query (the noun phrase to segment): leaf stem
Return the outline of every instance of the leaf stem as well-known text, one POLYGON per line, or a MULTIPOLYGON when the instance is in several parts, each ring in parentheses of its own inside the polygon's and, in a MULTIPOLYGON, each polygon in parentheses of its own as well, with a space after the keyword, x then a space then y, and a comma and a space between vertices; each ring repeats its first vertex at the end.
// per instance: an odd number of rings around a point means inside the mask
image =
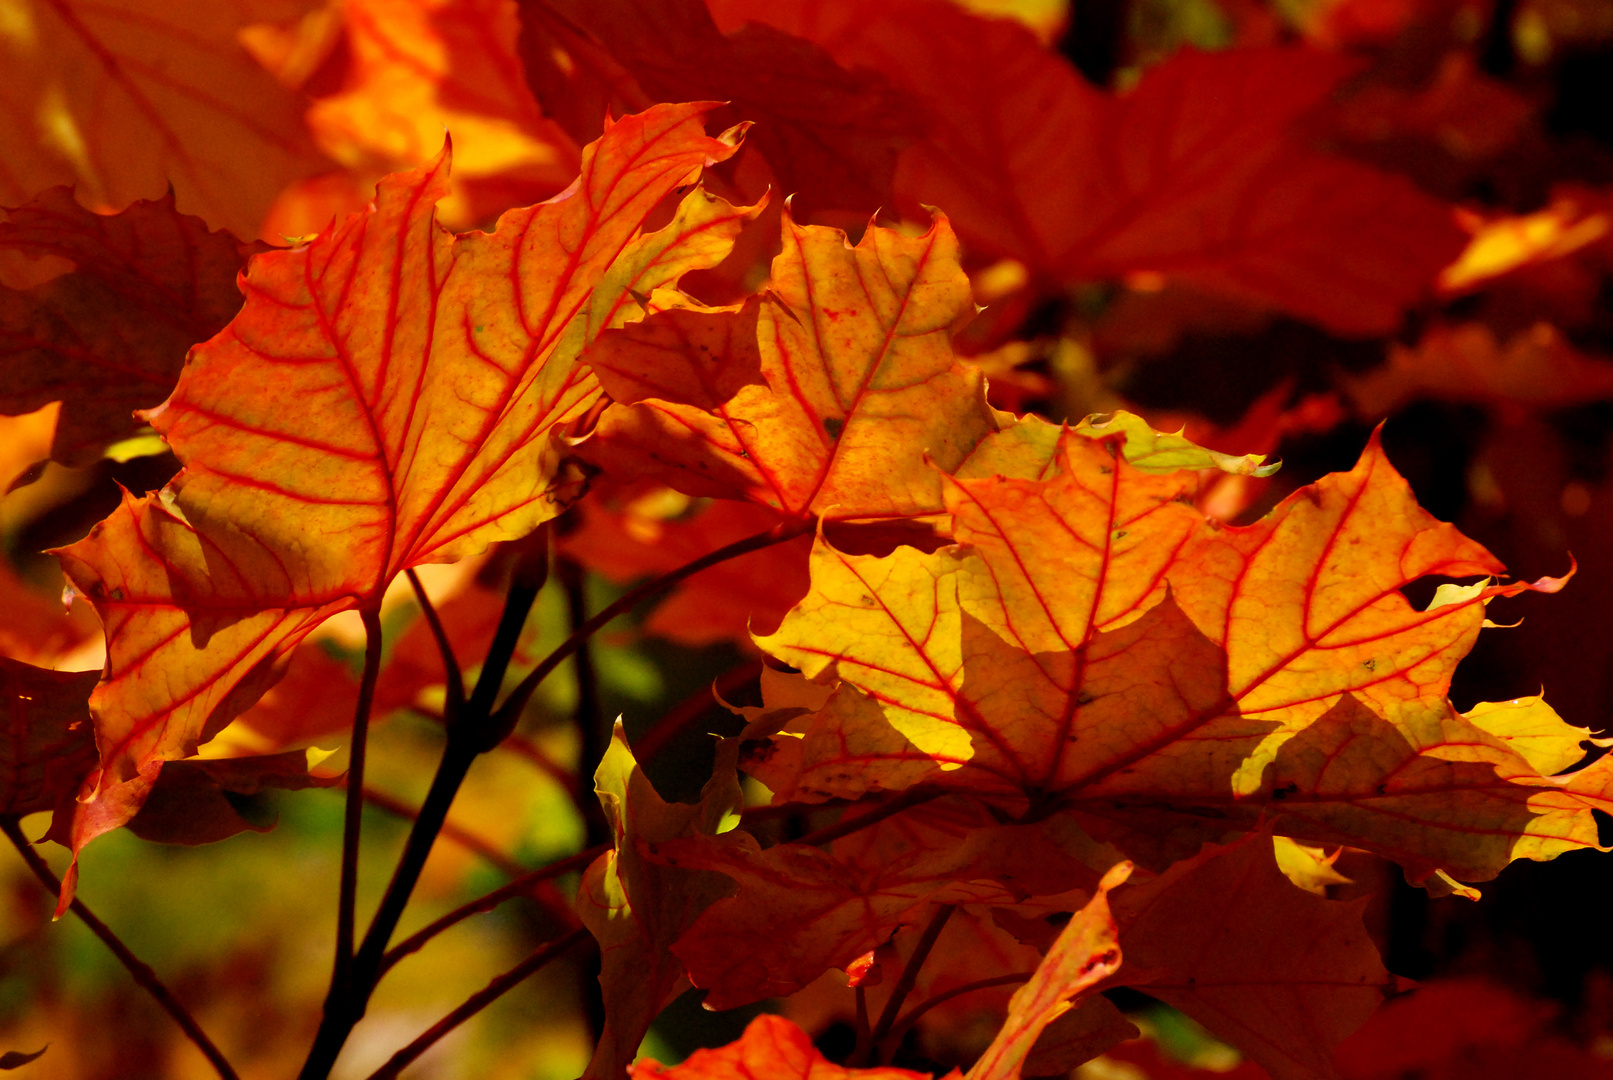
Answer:
POLYGON ((370 1075, 369 1080, 396 1080, 403 1070, 421 1056, 425 1051, 468 1019, 571 947, 589 936, 585 929, 579 927, 539 948, 515 966, 490 981, 487 986, 446 1015, 429 1029, 395 1054, 380 1068, 370 1075))
MULTIPOLYGON (((145 990, 170 1016, 206 1058, 223 1080, 239 1080, 237 1073, 188 1011, 163 984, 150 966, 139 959, 103 921, 93 914, 81 900, 75 898, 69 908, 113 953, 138 985, 145 990)), ((52 896, 59 895, 60 882, 22 833, 17 816, 0 816, 0 828, 16 848, 35 876, 52 896)))
POLYGON ((466 701, 462 673, 453 649, 439 615, 414 568, 408 568, 405 572, 437 645, 444 665, 447 696, 446 716, 451 717, 462 712, 466 701))
POLYGON ((382 976, 399 961, 423 947, 429 940, 465 919, 477 914, 492 911, 506 900, 526 894, 534 886, 575 870, 583 870, 600 855, 611 849, 609 845, 599 845, 520 876, 500 887, 447 913, 393 947, 383 955, 380 970, 382 976))
POLYGON ((1035 972, 1026 971, 977 980, 934 995, 910 1010, 893 1025, 880 1048, 882 1060, 888 1060, 899 1046, 909 1030, 923 1014, 946 1002, 969 993, 999 986, 1011 985, 1028 981, 1035 972))
MULTIPOLYGON (((529 548, 516 563, 499 623, 463 718, 467 724, 479 728, 484 726, 480 721, 490 715, 532 606, 547 579, 549 563, 547 533, 545 529, 544 541, 529 548)), ((446 717, 451 737, 455 724, 455 717, 446 717)))
POLYGON ((786 542, 810 531, 815 526, 811 519, 784 522, 766 531, 724 546, 631 590, 590 618, 531 671, 516 687, 494 715, 494 727, 499 730, 511 730, 539 684, 586 640, 600 629, 644 600, 666 591, 702 570, 748 553, 786 542))
POLYGON ((334 989, 340 985, 345 993, 347 979, 350 975, 356 919, 357 870, 361 835, 363 800, 362 786, 365 767, 369 715, 380 668, 382 649, 382 634, 378 606, 360 611, 366 635, 364 667, 355 712, 351 737, 347 795, 344 814, 343 852, 341 873, 334 989))
POLYGON ((871 1030, 866 991, 866 987, 860 983, 854 988, 855 1014, 855 1047, 865 1047, 872 1046, 871 1030))
POLYGON ((891 1030, 896 1021, 903 1003, 915 984, 921 969, 942 932, 956 909, 956 905, 942 905, 936 911, 922 933, 889 996, 871 1035, 870 1046, 881 1044, 891 1030))
POLYGON ((333 973, 318 1034, 302 1073, 303 1078, 323 1080, 358 1015, 352 1015, 357 878, 364 800, 363 784, 369 715, 380 668, 383 641, 378 604, 359 610, 366 634, 365 661, 352 727, 344 816, 343 842, 338 905, 337 936, 333 973), (342 1035, 332 1046, 329 1041, 338 1029, 342 1035), (320 1071, 310 1071, 328 1055, 320 1071))
MULTIPOLYGON (((392 877, 358 950, 338 953, 338 963, 345 954, 349 957, 339 998, 335 979, 321 1024, 299 1080, 325 1080, 352 1029, 363 1016, 377 982, 383 956, 466 774, 486 745, 485 719, 512 657, 532 605, 547 576, 547 543, 531 545, 515 566, 498 628, 469 703, 458 715, 446 714, 446 746, 425 800, 418 811, 392 877)), ((356 798, 361 807, 364 795, 352 782, 359 777, 350 776, 349 809, 356 798)), ((361 691, 361 714, 367 715, 368 699, 361 691)), ((351 951, 351 926, 347 943, 351 951)))
POLYGON ((835 823, 802 836, 791 842, 816 846, 854 833, 907 810, 939 797, 941 790, 920 785, 906 790, 880 804, 868 812, 855 816, 845 815, 835 823))
MULTIPOLYGON (((547 541, 529 544, 515 566, 498 628, 469 700, 459 715, 446 714, 446 746, 432 782, 377 911, 356 952, 338 954, 340 980, 334 978, 324 1017, 298 1080, 325 1080, 354 1026, 361 1019, 381 974, 388 946, 453 801, 477 756, 498 746, 513 731, 529 699, 541 681, 602 627, 640 602, 715 564, 801 535, 813 528, 810 520, 796 520, 721 548, 634 589, 576 628, 566 640, 523 679, 495 712, 493 707, 533 603, 547 578, 549 561, 547 541)), ((394 1059, 398 1070, 438 1037, 507 989, 506 985, 478 1004, 481 994, 444 1019, 440 1025, 394 1059)), ((362 792, 357 782, 349 787, 349 811, 362 804, 362 792)), ((360 713, 367 716, 374 678, 366 681, 371 693, 361 693, 360 713)), ((377 1076, 396 1075, 390 1062, 377 1076)), ((351 847, 356 870, 356 835, 351 847)), ((344 842, 344 883, 348 847, 344 842)), ((361 748, 355 737, 355 762, 361 748)))

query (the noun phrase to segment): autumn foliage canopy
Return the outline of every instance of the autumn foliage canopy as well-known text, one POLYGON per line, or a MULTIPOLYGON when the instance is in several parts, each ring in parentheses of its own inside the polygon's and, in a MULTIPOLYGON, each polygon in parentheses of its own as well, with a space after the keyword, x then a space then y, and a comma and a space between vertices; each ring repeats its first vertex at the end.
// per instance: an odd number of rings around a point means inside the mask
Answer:
MULTIPOLYGON (((898 0, 253 0, 245 4, 35 1, 0 10, 0 413, 0 479, 22 506, 0 569, 0 816, 31 870, 119 953, 221 1075, 394 1076, 540 968, 584 1052, 572 1056, 598 1080, 1065 1075, 1096 1059, 1160 1078, 1191 1073, 1136 1041, 1138 1001, 1198 1024, 1252 1078, 1388 1077, 1365 1023, 1398 991, 1341 866, 1394 867, 1433 897, 1471 897, 1512 863, 1600 847, 1596 814, 1613 811, 1613 759, 1539 693, 1457 707, 1455 668, 1516 596, 1579 588, 1565 542, 1532 582, 1421 506, 1374 425, 1419 397, 1478 402, 1512 419, 1613 396, 1613 369, 1572 342, 1609 257, 1607 195, 1561 184, 1540 207, 1471 195, 1535 129, 1537 101, 1479 65, 1483 32, 1509 42, 1515 5, 1450 0, 1220 5, 1217 39, 1170 4, 1132 4, 1108 70, 1095 73, 1079 5, 898 0), (85 905, 108 834, 193 846, 267 828, 264 809, 343 799, 318 945, 329 983, 263 1050, 194 1016, 85 905), (440 999, 370 1066, 352 1046, 381 981, 451 926, 521 897, 533 911, 519 961, 462 1004, 440 999), (1229 350, 1202 393, 1161 361, 1200 341, 1255 340, 1275 327, 1342 352, 1376 343, 1381 361, 1263 379, 1229 350), (563 839, 513 856, 461 816, 490 770, 516 767, 563 839), (708 1010, 751 1009, 742 1035, 662 1065, 645 1036, 691 987, 708 1010), (1325 436, 1350 440, 1355 463, 1289 478, 1272 452, 1325 436), (436 861, 449 843, 481 853, 505 880, 489 893, 436 861), (360 861, 382 810, 414 819, 382 864, 360 861), (410 724, 436 760, 369 773, 410 724), (622 692, 628 667, 694 696, 622 692)), ((497 1075, 551 1075, 535 1049, 497 1075)))

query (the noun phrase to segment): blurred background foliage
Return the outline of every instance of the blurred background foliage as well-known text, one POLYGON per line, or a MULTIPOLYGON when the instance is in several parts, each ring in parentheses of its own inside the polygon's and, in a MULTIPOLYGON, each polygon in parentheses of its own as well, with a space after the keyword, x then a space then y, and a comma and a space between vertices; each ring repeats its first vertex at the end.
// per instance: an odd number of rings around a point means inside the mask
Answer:
MULTIPOLYGON (((981 16, 1021 20, 1096 86, 1123 90, 1174 53, 1300 41, 1360 58, 1362 74, 1309 123, 1317 145, 1400 175, 1452 205, 1473 243, 1393 334, 1355 337, 1151 275, 1073 285, 1043 280, 1019 263, 979 256, 969 265, 982 311, 958 341, 991 375, 994 404, 1067 420, 1125 405, 1219 450, 1277 453, 1285 466, 1271 481, 1229 477, 1206 496, 1206 512, 1241 522, 1326 472, 1349 467, 1379 420, 1389 454, 1427 508, 1490 547, 1522 580, 1581 568, 1562 595, 1511 600, 1497 618, 1522 625, 1484 634, 1452 690, 1458 708, 1545 691, 1562 716, 1599 734, 1613 732, 1613 460, 1613 6, 1602 0, 959 0, 981 16)), ((544 115, 515 71, 515 5, 482 0, 331 2, 241 36, 257 58, 305 101, 311 138, 338 168, 292 183, 273 204, 263 235, 300 236, 364 202, 377 177, 429 158, 445 125, 460 149, 446 218, 459 229, 489 224, 499 210, 553 195, 575 171, 577 144, 544 115), (461 31, 480 24, 498 30, 473 49, 461 31)), ((404 934, 492 887, 598 840, 588 782, 575 778, 591 732, 618 715, 664 796, 690 800, 707 775, 712 733, 738 730, 718 701, 753 704, 759 661, 741 634, 749 611, 713 612, 737 589, 764 609, 789 589, 764 565, 620 619, 536 696, 513 743, 476 764, 402 928, 404 934)), ((242 812, 277 827, 200 849, 152 844, 120 830, 85 851, 79 895, 169 982, 247 1078, 292 1076, 311 1037, 329 974, 341 820, 340 788, 244 797, 242 812)), ((1477 901, 1429 899, 1375 859, 1345 851, 1331 897, 1370 896, 1366 918, 1393 972, 1447 987, 1454 1013, 1502 1018, 1449 1033, 1446 1057, 1407 1064, 1359 1050, 1349 1076, 1434 1075, 1489 1075, 1508 1047, 1528 1046, 1539 1069, 1578 1046, 1574 1069, 1613 1056, 1613 938, 1602 931, 1613 863, 1588 851, 1508 869, 1477 901)), ((15 857, 0 859, 0 1050, 51 1049, 22 1074, 76 1080, 212 1076, 207 1064, 81 925, 50 922, 51 900, 15 857)), ((85 468, 46 464, 55 411, 50 408, 0 422, 0 654, 68 671, 99 665, 98 627, 86 604, 60 611, 61 576, 42 549, 76 540, 115 505, 119 488, 156 489, 178 465, 156 445, 124 446, 85 468)), ((686 561, 678 548, 711 510, 665 491, 604 490, 558 525, 561 564, 535 607, 512 680, 635 579, 686 561)), ((446 1010, 557 931, 574 874, 549 892, 461 923, 383 982, 336 1075, 362 1078, 446 1010)), ((432 671, 417 607, 401 590, 385 614, 398 694, 373 736, 359 910, 377 899, 440 749, 441 670, 432 671)), ((420 1078, 566 1078, 581 1071, 591 1046, 590 973, 585 963, 554 963, 435 1048, 405 1075, 420 1078)), ((339 773, 362 645, 355 620, 324 627, 271 696, 206 749, 210 755, 309 746, 332 752, 317 767, 339 773)), ((1134 993, 1120 1002, 1155 1040, 1082 1067, 1085 1078, 1251 1074, 1234 1053, 1173 1012, 1134 993)), ((425 576, 474 641, 497 617, 504 552, 425 576)), ((662 1016, 645 1049, 663 1063, 736 1036, 748 1015, 706 1015, 688 995, 662 1016)), ((769 255, 765 218, 729 280, 754 287, 769 255)), ((833 1013, 804 1000, 777 1006, 816 1023, 826 1052, 844 1036, 833 1013)), ((50 271, 6 261, 0 273, 14 288, 50 271)), ((30 837, 46 830, 41 814, 22 823, 30 837)))

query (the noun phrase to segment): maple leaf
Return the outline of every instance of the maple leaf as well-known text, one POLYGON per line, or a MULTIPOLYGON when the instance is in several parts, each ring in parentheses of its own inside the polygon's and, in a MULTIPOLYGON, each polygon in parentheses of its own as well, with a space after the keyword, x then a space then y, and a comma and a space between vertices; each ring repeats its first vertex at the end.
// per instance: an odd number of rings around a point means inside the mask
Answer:
POLYGON ((0 288, 0 412, 27 413, 51 401, 63 401, 51 451, 53 459, 71 465, 88 464, 107 445, 133 434, 140 426, 131 413, 158 405, 171 393, 190 346, 219 332, 242 306, 236 277, 258 245, 244 245, 225 231, 211 232, 200 218, 177 213, 172 193, 158 201, 139 201, 112 217, 95 214, 79 206, 69 188, 57 187, 44 192, 27 205, 9 210, 0 226, 0 248, 70 260, 75 269, 26 290, 0 288))
POLYGON ((327 154, 352 170, 389 172, 425 164, 438 152, 444 129, 452 132, 456 150, 451 192, 437 208, 441 218, 473 225, 508 206, 527 204, 564 188, 578 168, 578 147, 556 123, 544 116, 524 79, 516 51, 517 19, 507 4, 485 0, 360 0, 342 5, 340 14, 349 64, 342 89, 317 99, 308 109, 307 122, 312 135, 327 154))
POLYGON ((1374 1013, 1391 981, 1360 919, 1365 901, 1327 901, 1293 885, 1278 868, 1269 833, 1258 831, 1227 847, 1208 847, 1196 857, 1176 864, 1160 877, 1116 893, 1115 914, 1128 967, 1117 978, 1176 1007, 1255 1060, 1279 1080, 1333 1076, 1332 1049, 1374 1013))
POLYGON ((227 5, 198 0, 115 0, 95 4, 66 0, 27 0, 14 8, 0 50, 8 75, 0 96, 0 203, 15 204, 57 184, 75 184, 80 198, 90 205, 120 208, 140 198, 157 198, 170 183, 182 207, 239 236, 255 237, 270 202, 290 181, 317 171, 321 163, 303 128, 297 97, 275 83, 240 44, 236 35, 248 25, 287 14, 288 4, 263 0, 227 5))
POLYGON ((1423 298, 1464 241, 1447 208, 1398 177, 1311 149, 1290 130, 1301 117, 1328 97, 1356 66, 1349 58, 1301 48, 1243 49, 1213 55, 1184 50, 1147 70, 1134 90, 1117 96, 1095 89, 1023 27, 1003 20, 983 19, 936 0, 870 5, 840 0, 714 0, 714 11, 724 27, 752 20, 815 40, 842 64, 877 69, 921 102, 932 119, 924 137, 903 151, 895 183, 904 208, 943 207, 973 250, 1013 258, 1067 281, 1115 278, 1141 272, 1182 279, 1213 291, 1315 320, 1338 334, 1377 334, 1395 328, 1405 307, 1423 298))
MULTIPOLYGON (((841 554, 820 538, 813 554, 813 591, 760 646, 819 682, 841 681, 820 713, 793 717, 771 744, 803 743, 781 759, 800 765, 794 775, 765 775, 777 799, 843 797, 925 783, 1022 804, 1026 798, 1075 808, 1089 826, 1155 866, 1192 853, 1192 845, 1281 808, 1285 834, 1377 849, 1423 880, 1440 869, 1471 881, 1490 878, 1514 857, 1546 858, 1570 847, 1596 845, 1593 817, 1606 776, 1595 769, 1574 784, 1545 778, 1522 754, 1455 715, 1445 698, 1452 669, 1480 631, 1488 599, 1531 589, 1554 591, 1562 582, 1442 588, 1429 608, 1418 612, 1398 590, 1425 575, 1497 574, 1502 568, 1486 550, 1422 512, 1373 439, 1355 468, 1298 491, 1256 525, 1230 529, 1206 520, 1187 503, 1192 474, 1142 471, 1126 461, 1117 437, 1067 431, 1048 479, 948 479, 947 497, 959 546, 927 554, 904 547, 885 557, 841 554), (1459 821, 1483 808, 1487 829, 1463 831, 1459 821)), ((1562 724, 1557 738, 1584 737, 1562 724)))
POLYGON ((1096 876, 1072 849, 1067 824, 998 825, 983 806, 963 801, 926 805, 837 841, 828 852, 804 844, 782 844, 763 850, 753 836, 742 832, 656 844, 650 853, 655 860, 684 869, 715 870, 733 879, 739 891, 707 908, 673 947, 695 986, 707 990, 706 1007, 720 1010, 798 991, 830 967, 842 968, 880 944, 932 904, 986 904, 1006 907, 1092 885, 1096 876))
MULTIPOLYGON (((929 1075, 892 1067, 859 1069, 833 1065, 815 1049, 805 1032, 785 1018, 764 1013, 752 1020, 739 1040, 723 1048, 695 1050, 683 1064, 669 1067, 645 1058, 628 1068, 632 1080, 848 1080, 854 1076, 870 1080, 929 1080, 929 1075)), ((955 1070, 946 1080, 958 1077, 955 1070)))
POLYGON ((875 71, 846 71, 814 44, 764 25, 746 26, 727 36, 719 31, 701 0, 522 0, 520 6, 526 38, 523 55, 530 78, 547 112, 572 118, 576 138, 592 138, 607 106, 642 108, 645 101, 719 100, 729 102, 732 118, 758 122, 753 142, 786 194, 797 194, 813 207, 873 211, 887 199, 898 148, 919 132, 908 100, 875 71), (556 59, 570 53, 569 70, 556 59))
POLYGON ((6 711, 7 735, 0 743, 0 814, 19 816, 53 808, 72 797, 84 775, 95 766, 95 746, 89 718, 88 703, 98 672, 52 672, 0 655, 0 706, 6 711))
MULTIPOLYGON (((622 316, 630 291, 664 285, 689 265, 679 224, 635 239, 641 220, 660 199, 736 148, 738 132, 717 140, 702 133, 703 105, 664 107, 620 121, 584 154, 582 176, 568 192, 547 203, 505 214, 496 233, 453 236, 435 224, 432 205, 446 188, 448 161, 382 182, 375 206, 304 247, 258 257, 246 273, 247 304, 222 334, 195 350, 172 397, 149 417, 186 466, 161 493, 125 500, 88 538, 58 552, 69 577, 95 604, 108 631, 108 670, 92 701, 103 770, 91 797, 135 781, 161 760, 186 756, 273 684, 277 660, 332 613, 378 602, 395 575, 416 563, 450 561, 528 532, 563 506, 576 487, 561 475, 551 431, 590 407, 598 387, 574 361, 591 335, 622 316), (643 268, 636 282, 609 272, 620 257, 643 268)), ((743 211, 717 222, 698 192, 696 251, 709 252, 713 234, 736 233, 743 211)))
POLYGON ((1072 1009, 1076 998, 1088 994, 1121 967, 1122 959, 1118 931, 1110 911, 1108 893, 1125 882, 1133 870, 1129 863, 1120 863, 1103 876, 1092 899, 1066 923, 1030 980, 1013 995, 1003 1028, 967 1075, 966 1080, 1019 1080, 1025 1062, 1045 1028, 1072 1009))
POLYGON ((854 249, 839 229, 796 225, 786 212, 783 224, 784 249, 774 261, 769 293, 732 309, 686 307, 658 312, 599 341, 586 357, 615 403, 579 450, 611 472, 656 477, 691 495, 742 496, 793 517, 814 513, 839 518, 912 516, 941 510, 940 478, 930 463, 950 471, 999 423, 984 399, 982 376, 956 358, 950 344, 951 326, 972 309, 968 283, 957 263, 956 241, 945 218, 937 214, 928 232, 915 238, 872 225, 854 249))
POLYGON ((678 837, 715 835, 743 802, 730 751, 720 757, 698 805, 670 804, 662 800, 636 763, 619 721, 596 775, 596 789, 612 832, 613 849, 589 866, 579 888, 577 913, 601 946, 601 980, 607 1019, 586 1076, 603 1078, 619 1076, 636 1053, 653 1019, 688 983, 682 966, 669 952, 671 945, 706 907, 731 890, 729 884, 718 875, 663 865, 646 857, 646 849, 678 837))

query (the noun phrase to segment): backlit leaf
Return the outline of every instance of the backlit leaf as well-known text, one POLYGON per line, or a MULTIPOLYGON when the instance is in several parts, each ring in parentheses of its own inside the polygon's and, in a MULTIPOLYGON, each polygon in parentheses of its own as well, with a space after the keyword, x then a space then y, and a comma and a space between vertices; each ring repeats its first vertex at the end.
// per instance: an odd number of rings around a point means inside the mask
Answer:
POLYGON ((439 152, 444 130, 451 131, 455 149, 451 193, 438 208, 445 219, 476 225, 509 205, 524 205, 563 189, 578 169, 578 145, 541 111, 524 79, 516 52, 517 22, 509 4, 484 0, 351 0, 339 9, 350 63, 342 90, 319 99, 308 109, 308 127, 324 151, 341 164, 371 175, 425 165, 439 152))
MULTIPOLYGON (((566 505, 576 485, 559 472, 553 430, 587 409, 599 392, 590 374, 575 364, 591 325, 606 325, 631 288, 645 291, 665 282, 658 270, 677 259, 652 260, 643 281, 596 289, 657 201, 733 150, 736 140, 707 137, 699 105, 660 108, 619 122, 587 152, 578 184, 553 201, 505 214, 496 233, 452 236, 434 222, 432 207, 446 186, 448 161, 383 182, 373 211, 353 216, 308 246, 256 258, 245 277, 248 304, 223 333, 196 349, 172 397, 149 417, 187 466, 162 492, 125 502, 85 540, 60 552, 65 569, 102 615, 109 643, 108 672, 93 701, 103 770, 99 791, 135 778, 151 763, 185 756, 273 684, 277 660, 331 613, 378 602, 395 575, 413 564, 450 561, 524 534, 566 505)), ((681 237, 662 231, 655 242, 671 253, 681 237)))
POLYGON ((587 358, 615 403, 582 449, 591 459, 620 474, 655 476, 689 494, 745 497, 793 516, 810 513, 845 518, 925 514, 941 509, 940 477, 931 465, 954 469, 998 423, 985 401, 982 377, 955 357, 949 340, 953 324, 972 310, 968 283, 958 266, 956 242, 946 219, 937 215, 928 232, 915 238, 872 226, 854 249, 838 229, 798 225, 785 215, 783 252, 774 260, 769 293, 736 309, 668 310, 602 339, 587 358))
POLYGON ((1116 441, 1065 433, 1054 476, 1041 480, 950 480, 947 497, 959 546, 927 554, 901 547, 888 557, 845 555, 820 538, 813 559, 813 590, 762 647, 821 683, 844 680, 819 714, 793 717, 771 743, 794 772, 760 773, 779 799, 845 797, 924 782, 1011 800, 1030 798, 1068 806, 1132 856, 1160 865, 1191 853, 1191 845, 1280 810, 1279 830, 1303 838, 1372 848, 1400 861, 1418 881, 1441 869, 1466 881, 1490 878, 1514 857, 1545 858, 1574 846, 1594 846, 1603 773, 1591 769, 1577 784, 1544 778, 1519 751, 1457 716, 1445 699, 1452 669, 1479 633, 1488 599, 1533 588, 1553 592, 1562 582, 1479 586, 1446 593, 1418 612, 1398 590, 1424 576, 1494 574, 1502 569, 1486 550, 1420 510, 1374 440, 1353 470, 1300 490, 1254 526, 1234 529, 1206 520, 1186 501, 1190 474, 1147 474, 1126 463, 1116 441))
POLYGON ((1387 364, 1344 380, 1344 388, 1360 417, 1376 420, 1420 399, 1481 403, 1511 413, 1524 409, 1546 410, 1613 398, 1613 360, 1580 350, 1551 323, 1539 322, 1504 339, 1482 322, 1430 326, 1413 346, 1391 343, 1387 364))
POLYGON ((17 205, 54 184, 73 184, 84 203, 118 210, 139 198, 157 199, 171 183, 182 209, 243 237, 254 238, 271 201, 288 182, 317 170, 321 162, 302 126, 300 101, 265 72, 238 41, 240 30, 254 23, 294 19, 311 5, 304 0, 250 0, 226 5, 200 0, 111 0, 104 2, 26 0, 9 6, 0 51, 7 76, 0 88, 0 205, 17 205))
POLYGON ((76 269, 25 291, 0 287, 0 410, 10 414, 27 413, 51 401, 62 401, 51 457, 74 466, 94 460, 106 445, 133 434, 139 426, 132 412, 158 406, 173 389, 189 348, 220 331, 242 306, 236 279, 250 254, 262 247, 243 244, 227 233, 209 231, 202 219, 176 212, 172 195, 153 202, 139 201, 114 216, 99 216, 77 205, 69 188, 52 188, 27 205, 10 210, 0 225, 0 248, 68 259, 76 269))
MULTIPOLYGON (((0 608, 6 612, 0 623, 0 656, 52 669, 60 667, 65 658, 77 659, 78 648, 99 635, 99 627, 92 611, 81 603, 68 610, 59 599, 32 587, 13 570, 9 562, 0 562, 0 608)), ((100 662, 93 656, 74 666, 82 667, 100 662)))

